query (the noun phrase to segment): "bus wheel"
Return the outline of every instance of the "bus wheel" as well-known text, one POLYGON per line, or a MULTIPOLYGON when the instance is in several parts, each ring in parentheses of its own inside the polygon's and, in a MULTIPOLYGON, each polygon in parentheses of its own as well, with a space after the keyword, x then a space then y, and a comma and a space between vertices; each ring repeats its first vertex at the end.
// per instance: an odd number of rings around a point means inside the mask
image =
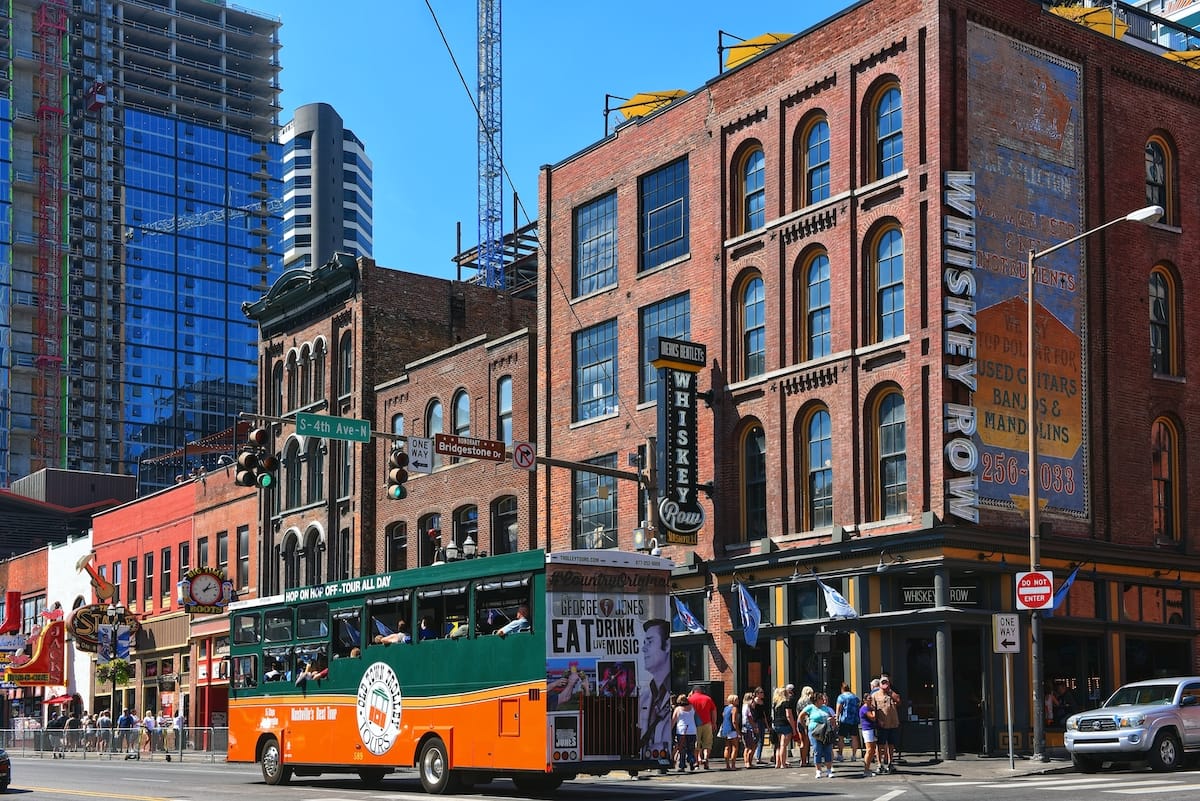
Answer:
POLYGON ((420 752, 418 768, 421 783, 426 793, 433 794, 456 793, 462 784, 449 768, 449 761, 446 746, 440 738, 433 737, 426 742, 420 752))
POLYGON ((382 783, 385 776, 387 775, 388 771, 383 769, 362 769, 358 771, 358 775, 364 787, 371 788, 378 788, 382 783))
POLYGON ((518 774, 513 776, 513 781, 516 787, 523 792, 530 795, 542 795, 551 793, 558 789, 564 779, 560 776, 549 774, 518 774))
POLYGON ((288 783, 292 774, 292 768, 282 764, 280 748, 277 740, 272 737, 266 741, 261 754, 261 770, 264 781, 269 785, 283 785, 288 783))

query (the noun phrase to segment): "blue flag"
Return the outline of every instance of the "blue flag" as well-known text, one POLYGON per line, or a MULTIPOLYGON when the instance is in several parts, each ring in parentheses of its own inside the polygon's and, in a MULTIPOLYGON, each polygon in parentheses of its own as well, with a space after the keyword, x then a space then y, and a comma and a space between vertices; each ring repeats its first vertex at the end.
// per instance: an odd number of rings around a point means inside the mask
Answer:
POLYGON ((705 629, 688 607, 678 596, 673 596, 678 616, 687 631, 693 633, 705 633, 705 629))
POLYGON ((372 616, 371 620, 372 620, 378 633, 384 636, 395 633, 390 629, 377 618, 372 616))
POLYGON ((342 642, 352 646, 356 646, 360 644, 360 635, 357 627, 352 626, 348 619, 342 619, 343 634, 342 638, 342 642))
POLYGON ((738 582, 734 585, 737 590, 740 616, 743 628, 743 633, 746 644, 750 647, 756 647, 757 643, 759 627, 761 622, 761 611, 751 595, 742 583, 738 582))
POLYGON ((830 618, 857 618, 858 616, 855 610, 842 594, 816 577, 817 583, 824 593, 826 602, 827 612, 830 618))
POLYGON ((1064 582, 1054 594, 1050 610, 1052 612, 1060 606, 1065 599, 1081 567, 1077 565, 1064 582))

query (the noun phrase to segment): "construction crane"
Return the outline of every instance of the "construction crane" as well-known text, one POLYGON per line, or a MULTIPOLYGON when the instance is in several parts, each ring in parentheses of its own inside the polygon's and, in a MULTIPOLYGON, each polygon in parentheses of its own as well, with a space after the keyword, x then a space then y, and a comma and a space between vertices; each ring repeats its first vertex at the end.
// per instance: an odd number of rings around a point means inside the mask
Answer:
POLYGON ((477 150, 478 164, 478 216, 479 270, 486 286, 505 289, 502 243, 503 205, 502 119, 501 0, 477 0, 478 56, 478 86, 477 90, 478 120, 477 150))
POLYGON ((34 46, 37 63, 34 90, 35 115, 37 122, 37 139, 34 149, 34 164, 37 181, 36 211, 37 251, 33 277, 34 294, 38 305, 33 333, 34 357, 36 369, 31 414, 34 425, 32 468, 61 466, 61 404, 63 371, 62 342, 63 309, 62 282, 64 248, 62 215, 66 212, 62 160, 63 119, 64 115, 63 86, 64 76, 63 41, 67 31, 68 11, 66 0, 45 0, 36 9, 34 19, 34 46))

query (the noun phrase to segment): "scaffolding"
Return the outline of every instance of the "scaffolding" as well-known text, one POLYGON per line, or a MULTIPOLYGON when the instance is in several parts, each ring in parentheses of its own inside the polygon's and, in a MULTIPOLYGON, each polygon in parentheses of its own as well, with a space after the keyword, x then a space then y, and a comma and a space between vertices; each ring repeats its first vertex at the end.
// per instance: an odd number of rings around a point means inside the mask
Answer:
POLYGON ((34 295, 37 306, 34 334, 35 387, 32 411, 35 432, 32 469, 59 466, 61 461, 62 331, 63 318, 62 277, 64 251, 62 214, 66 211, 62 161, 65 77, 63 44, 67 31, 68 9, 66 0, 44 0, 34 14, 34 49, 38 67, 34 87, 37 127, 37 138, 34 149, 34 165, 37 178, 36 216, 37 234, 37 253, 33 278, 34 295))

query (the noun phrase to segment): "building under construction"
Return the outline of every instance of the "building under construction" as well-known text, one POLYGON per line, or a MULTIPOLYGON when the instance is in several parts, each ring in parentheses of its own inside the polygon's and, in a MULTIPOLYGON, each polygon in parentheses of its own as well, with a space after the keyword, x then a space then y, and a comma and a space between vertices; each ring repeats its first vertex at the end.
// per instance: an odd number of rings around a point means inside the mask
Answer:
MULTIPOLYGON (((279 20, 213 0, 15 0, 0 26, 9 61, 2 73, 10 84, 0 104, 0 132, 12 145, 0 151, 0 210, 11 223, 0 230, 4 269, 0 274, 0 487, 43 467, 130 474, 159 456, 232 426, 237 413, 255 407, 257 332, 240 313, 241 304, 261 296, 280 269, 279 20)), ((188 465, 160 463, 142 476, 142 489, 169 483, 188 465)))

